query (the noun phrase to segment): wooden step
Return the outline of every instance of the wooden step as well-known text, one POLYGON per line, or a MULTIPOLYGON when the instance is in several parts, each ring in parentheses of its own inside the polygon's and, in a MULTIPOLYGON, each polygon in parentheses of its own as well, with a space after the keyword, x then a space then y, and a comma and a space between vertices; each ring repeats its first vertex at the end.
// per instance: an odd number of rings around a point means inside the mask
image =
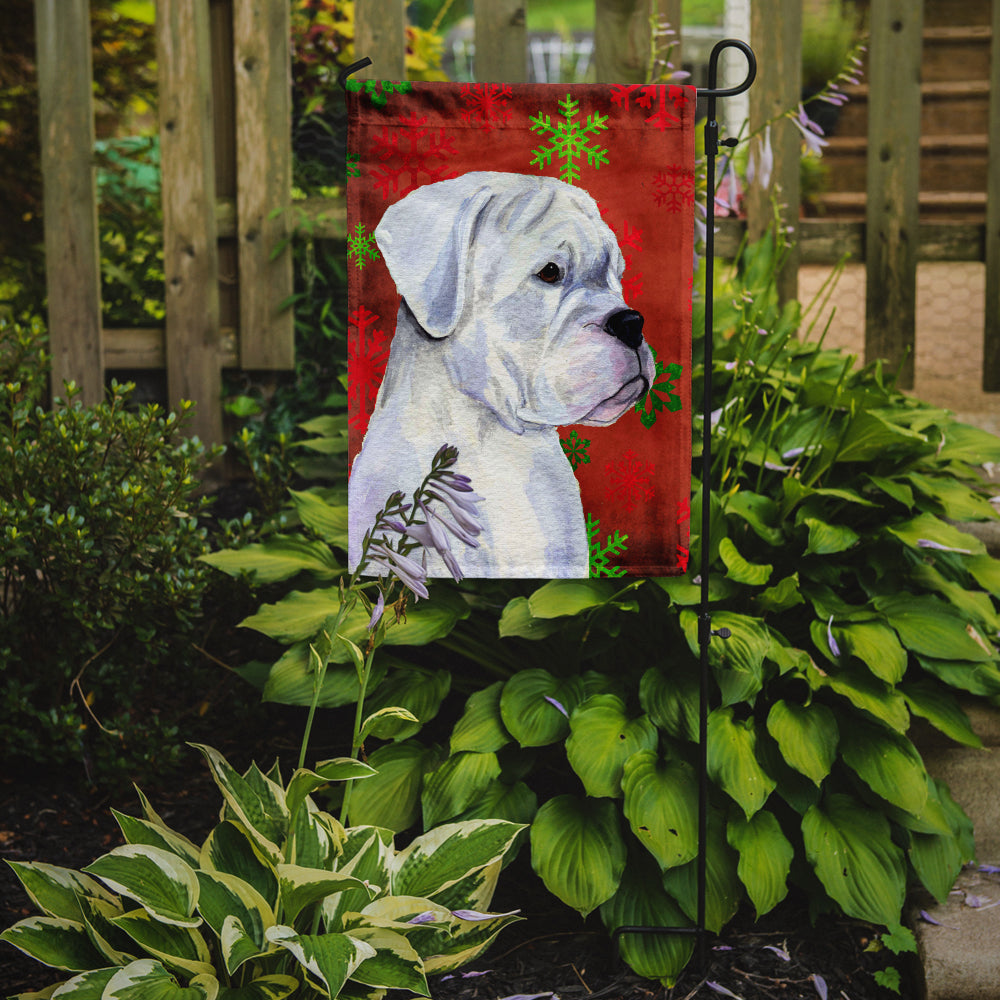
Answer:
POLYGON ((992 32, 990 25, 944 26, 925 28, 923 35, 923 51, 921 69, 922 80, 927 83, 962 80, 988 80, 990 75, 990 51, 992 32))
POLYGON ((924 0, 924 28, 953 25, 958 21, 965 25, 987 25, 991 23, 991 0, 924 0))
MULTIPOLYGON (((950 221, 959 221, 981 223, 985 217, 986 201, 986 192, 919 192, 919 210, 921 219, 931 220, 946 219, 950 221)), ((830 192, 817 196, 816 200, 826 218, 863 219, 866 215, 867 198, 863 191, 848 192, 830 192)))
MULTIPOLYGON (((922 84, 921 135, 945 135, 954 131, 956 124, 960 123, 963 133, 987 133, 988 126, 990 86, 988 80, 936 81, 922 84)), ((849 101, 842 109, 836 132, 836 136, 858 136, 867 134, 869 86, 865 83, 846 89, 849 101)))

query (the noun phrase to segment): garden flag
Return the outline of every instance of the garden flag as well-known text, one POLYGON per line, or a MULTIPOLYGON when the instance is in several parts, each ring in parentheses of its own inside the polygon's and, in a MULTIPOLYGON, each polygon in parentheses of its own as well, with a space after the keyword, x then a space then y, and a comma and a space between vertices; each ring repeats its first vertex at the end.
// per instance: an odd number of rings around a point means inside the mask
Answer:
MULTIPOLYGON (((349 81, 348 164, 350 558, 357 565, 364 535, 396 489, 412 496, 444 443, 457 447, 455 490, 439 499, 457 532, 450 557, 468 577, 537 578, 682 574, 687 569, 691 458, 690 342, 695 181, 693 88, 670 85, 525 85, 349 81)), ((446 575, 446 564, 432 550, 428 575, 446 575)))

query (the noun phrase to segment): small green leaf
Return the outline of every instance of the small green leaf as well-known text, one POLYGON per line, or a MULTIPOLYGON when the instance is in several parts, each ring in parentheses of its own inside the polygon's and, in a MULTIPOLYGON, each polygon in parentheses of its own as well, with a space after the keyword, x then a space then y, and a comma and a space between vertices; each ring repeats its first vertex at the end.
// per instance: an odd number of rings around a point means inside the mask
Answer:
POLYGON ((974 730, 968 716, 951 691, 930 679, 909 681, 901 685, 900 689, 911 712, 925 719, 950 738, 963 745, 975 748, 983 747, 982 740, 974 730))
POLYGON ((320 580, 332 579, 344 571, 326 544, 294 536, 272 535, 266 542, 249 544, 237 549, 223 550, 202 555, 199 559, 232 576, 248 575, 256 584, 269 584, 289 579, 300 573, 308 573, 320 580))
POLYGON ((528 599, 529 609, 533 618, 546 619, 574 615, 606 604, 620 588, 614 582, 595 579, 558 579, 550 581, 537 590, 528 599))
POLYGON ((839 734, 835 717, 829 708, 817 702, 805 706, 779 699, 773 705, 768 715, 767 728, 780 747, 783 758, 792 767, 809 778, 818 786, 831 770, 836 756, 839 734))
POLYGON ((754 564, 749 562, 741 555, 733 542, 727 536, 719 541, 719 554, 727 569, 727 576, 733 581, 750 586, 762 586, 768 582, 773 570, 773 564, 754 564))
POLYGON ((463 715, 455 725, 451 736, 450 747, 452 754, 461 751, 494 752, 509 743, 511 738, 503 724, 500 709, 500 697, 503 687, 503 681, 498 681, 474 693, 468 698, 463 715))
POLYGON ((874 599, 875 606, 885 617, 898 634, 904 646, 918 654, 942 660, 964 660, 983 662, 996 659, 996 652, 972 624, 950 606, 932 596, 894 595, 881 595, 874 599))
POLYGON ((804 521, 808 528, 808 542, 805 555, 831 555, 845 551, 855 545, 858 541, 860 536, 850 526, 830 524, 815 518, 806 517, 804 521))

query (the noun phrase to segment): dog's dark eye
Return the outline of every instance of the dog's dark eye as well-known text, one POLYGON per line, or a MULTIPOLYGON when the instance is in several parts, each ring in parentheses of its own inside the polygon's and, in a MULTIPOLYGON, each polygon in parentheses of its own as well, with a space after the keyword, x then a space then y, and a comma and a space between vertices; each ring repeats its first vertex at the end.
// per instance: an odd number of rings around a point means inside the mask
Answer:
POLYGON ((562 272, 559 266, 552 262, 547 262, 537 274, 540 279, 546 283, 553 284, 559 281, 562 276, 562 272))

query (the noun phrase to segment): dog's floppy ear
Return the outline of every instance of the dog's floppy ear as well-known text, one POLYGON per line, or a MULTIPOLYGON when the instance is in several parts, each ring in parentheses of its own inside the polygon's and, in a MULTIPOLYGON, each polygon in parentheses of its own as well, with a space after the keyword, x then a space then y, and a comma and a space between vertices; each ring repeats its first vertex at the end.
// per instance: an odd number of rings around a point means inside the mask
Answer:
POLYGON ((493 195, 491 189, 472 173, 460 177, 420 187, 387 209, 374 233, 379 248, 399 292, 423 329, 431 336, 437 338, 448 336, 456 327, 464 309, 469 280, 467 264, 475 227, 480 214, 493 195))

